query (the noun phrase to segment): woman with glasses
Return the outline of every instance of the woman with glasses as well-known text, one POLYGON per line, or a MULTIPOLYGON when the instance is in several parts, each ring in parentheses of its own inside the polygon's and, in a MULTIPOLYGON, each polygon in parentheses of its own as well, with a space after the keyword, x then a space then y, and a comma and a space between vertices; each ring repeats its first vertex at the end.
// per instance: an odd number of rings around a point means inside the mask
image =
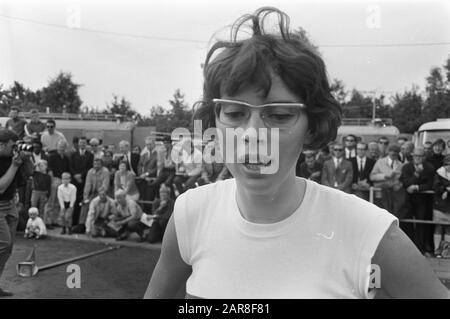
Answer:
POLYGON ((331 94, 323 60, 306 38, 290 31, 288 15, 274 8, 261 8, 251 15, 245 15, 234 24, 231 41, 218 41, 208 53, 204 68, 204 89, 203 100, 194 117, 204 120, 203 128, 215 127, 222 156, 234 178, 189 190, 178 197, 164 236, 160 258, 151 278, 145 297, 152 298, 173 298, 186 280, 186 297, 191 298, 367 298, 373 296, 373 288, 380 285, 393 297, 444 297, 449 295, 412 243, 398 228, 396 218, 387 212, 355 196, 295 176, 295 164, 303 148, 318 149, 335 139, 341 116, 340 107, 331 94), (278 19, 278 33, 269 33, 268 16, 278 19), (371 268, 376 272, 382 271, 381 282, 371 282, 371 268), (242 31, 249 24, 251 38, 241 39, 242 31))

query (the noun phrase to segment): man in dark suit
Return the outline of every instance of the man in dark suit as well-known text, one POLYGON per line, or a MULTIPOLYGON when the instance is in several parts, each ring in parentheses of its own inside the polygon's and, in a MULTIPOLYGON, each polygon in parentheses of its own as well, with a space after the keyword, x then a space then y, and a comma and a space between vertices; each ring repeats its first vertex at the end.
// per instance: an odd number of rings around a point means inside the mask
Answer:
POLYGON ((357 156, 356 147, 355 147, 357 142, 356 137, 355 135, 351 134, 350 134, 345 137, 345 150, 344 148, 345 154, 344 153, 345 159, 350 160, 351 158, 355 158, 357 156))
MULTIPOLYGON (((434 176, 435 171, 433 165, 425 161, 425 150, 421 147, 416 147, 412 154, 413 161, 406 164, 402 167, 402 173, 400 179, 407 193, 406 199, 409 210, 409 218, 414 217, 420 220, 432 220, 432 201, 433 195, 425 192, 432 190, 433 186, 434 176)), ((411 229, 405 231, 411 238, 422 253, 429 253, 433 252, 433 246, 432 237, 433 231, 432 226, 417 224, 412 238, 411 229)))
POLYGON ((78 144, 76 149, 72 154, 70 158, 70 165, 71 173, 73 177, 72 182, 77 189, 77 193, 73 216, 73 225, 77 225, 80 214, 80 204, 83 199, 83 192, 86 180, 86 176, 88 171, 93 167, 93 154, 86 149, 87 141, 86 137, 80 137, 78 140, 78 144))
MULTIPOLYGON (((139 189, 141 199, 148 201, 154 201, 159 186, 154 183, 156 179, 157 175, 157 162, 158 154, 155 148, 155 142, 154 138, 149 136, 145 139, 146 147, 143 153, 140 158, 138 166, 138 176, 141 178, 137 181, 137 185, 139 189)), ((150 204, 144 204, 144 212, 150 212, 152 208, 150 204)))
POLYGON ((362 142, 358 142, 356 147, 357 157, 350 159, 353 169, 353 175, 352 188, 355 195, 366 200, 369 200, 369 189, 372 184, 370 180, 370 174, 375 164, 375 160, 367 157, 368 145, 362 142))
POLYGON ((134 173, 137 177, 138 175, 138 166, 140 158, 140 155, 135 153, 130 152, 130 143, 127 141, 123 140, 119 142, 119 151, 120 155, 117 156, 116 166, 121 161, 126 161, 127 163, 127 169, 134 173))
POLYGON ((322 172, 321 181, 323 185, 338 189, 348 193, 351 193, 352 188, 351 187, 353 179, 353 168, 351 162, 344 158, 344 148, 342 144, 336 143, 333 148, 334 155, 332 159, 325 161, 322 172))

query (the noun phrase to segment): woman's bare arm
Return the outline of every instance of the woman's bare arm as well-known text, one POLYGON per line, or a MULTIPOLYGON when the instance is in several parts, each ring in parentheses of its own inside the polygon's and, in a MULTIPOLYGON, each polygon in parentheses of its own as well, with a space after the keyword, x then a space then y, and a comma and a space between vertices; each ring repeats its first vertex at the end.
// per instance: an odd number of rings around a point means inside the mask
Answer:
POLYGON ((450 298, 450 292, 440 281, 425 258, 401 229, 393 223, 388 230, 381 241, 371 262, 380 267, 381 283, 381 289, 393 298, 400 298, 404 299, 415 298, 450 298))
POLYGON ((190 266, 185 263, 182 259, 180 253, 175 230, 175 227, 172 214, 167 225, 162 243, 161 254, 153 273, 151 279, 144 297, 146 299, 165 299, 174 298, 179 290, 186 281, 192 271, 190 266))

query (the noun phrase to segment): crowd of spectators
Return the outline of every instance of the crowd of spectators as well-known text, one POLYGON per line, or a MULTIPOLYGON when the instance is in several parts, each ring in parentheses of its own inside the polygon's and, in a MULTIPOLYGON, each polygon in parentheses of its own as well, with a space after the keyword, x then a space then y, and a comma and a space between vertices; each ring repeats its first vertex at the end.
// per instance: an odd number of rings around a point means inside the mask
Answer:
MULTIPOLYGON (((297 176, 303 177, 371 201, 395 215, 400 219, 441 222, 450 223, 450 140, 446 142, 441 139, 426 143, 422 146, 414 147, 414 143, 403 137, 399 137, 395 143, 390 143, 388 137, 381 137, 377 140, 366 143, 356 136, 350 134, 344 137, 343 145, 338 142, 334 142, 318 152, 309 150, 305 150, 300 157, 296 167, 297 176)), ((442 248, 447 247, 446 243, 450 243, 450 226, 436 225, 420 223, 401 222, 400 226, 413 241, 423 254, 441 257, 443 253, 442 248)))
MULTIPOLYGON (((57 130, 55 120, 48 119, 45 124, 41 121, 37 110, 32 110, 30 123, 18 116, 19 110, 14 107, 5 126, 15 132, 23 142, 33 147, 30 157, 30 161, 34 167, 34 173, 26 179, 27 183, 19 187, 18 198, 22 213, 22 224, 25 226, 27 217, 30 224, 36 224, 36 211, 45 229, 61 228, 61 234, 83 233, 95 237, 114 237, 118 240, 125 240, 133 233, 137 234, 140 242, 147 241, 152 243, 161 241, 167 223, 172 213, 175 198, 190 188, 231 177, 225 166, 220 163, 202 163, 202 152, 189 143, 185 143, 181 146, 179 158, 174 161, 172 151, 174 143, 168 135, 159 146, 153 136, 146 137, 144 149, 137 145, 132 148, 128 141, 123 140, 116 144, 104 145, 100 139, 81 136, 72 138, 72 147, 68 150, 68 142, 63 133, 57 130)), ((43 236, 31 236, 32 232, 26 230, 27 238, 39 238, 43 236)))
MULTIPOLYGON (((143 148, 136 144, 132 149, 129 142, 124 140, 116 144, 104 145, 98 138, 74 137, 70 150, 64 134, 57 130, 55 120, 47 120, 45 124, 39 119, 39 112, 32 110, 30 123, 19 117, 19 109, 13 108, 6 126, 34 148, 30 159, 35 168, 27 183, 19 188, 19 200, 25 213, 33 207, 30 218, 36 214, 36 210, 48 229, 62 227, 61 234, 84 233, 96 237, 114 237, 118 240, 127 239, 131 233, 136 233, 140 241, 157 242, 161 240, 177 196, 191 188, 231 177, 225 165, 214 161, 202 161, 202 151, 194 148, 191 141, 182 142, 180 152, 173 152, 173 141, 167 136, 159 146, 153 137, 147 137, 143 148), (179 154, 175 161, 172 154, 179 154)), ((437 222, 450 222, 450 141, 439 140, 424 143, 423 147, 415 147, 413 142, 404 137, 399 137, 395 143, 390 143, 388 138, 382 137, 367 143, 351 133, 343 138, 343 143, 333 142, 319 151, 303 150, 296 167, 296 175, 371 201, 402 219, 433 220, 437 222)), ((450 226, 402 223, 401 227, 424 254, 442 255, 443 243, 450 242, 450 226)), ((213 148, 204 154, 215 155, 213 148)))

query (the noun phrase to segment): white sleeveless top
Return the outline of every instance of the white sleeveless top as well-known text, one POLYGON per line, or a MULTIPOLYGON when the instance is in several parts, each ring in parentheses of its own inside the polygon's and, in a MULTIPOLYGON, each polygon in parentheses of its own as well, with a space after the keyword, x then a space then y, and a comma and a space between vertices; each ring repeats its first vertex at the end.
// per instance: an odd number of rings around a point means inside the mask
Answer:
POLYGON ((272 224, 257 224, 249 222, 242 217, 235 199, 236 185, 234 178, 189 190, 177 198, 174 209, 174 219, 177 238, 181 256, 184 262, 192 266, 192 273, 186 284, 187 295, 203 298, 269 298, 373 298, 374 294, 369 292, 369 276, 371 261, 380 241, 391 224, 398 221, 395 217, 386 211, 355 196, 306 180, 306 190, 304 198, 298 209, 286 219, 272 224))

